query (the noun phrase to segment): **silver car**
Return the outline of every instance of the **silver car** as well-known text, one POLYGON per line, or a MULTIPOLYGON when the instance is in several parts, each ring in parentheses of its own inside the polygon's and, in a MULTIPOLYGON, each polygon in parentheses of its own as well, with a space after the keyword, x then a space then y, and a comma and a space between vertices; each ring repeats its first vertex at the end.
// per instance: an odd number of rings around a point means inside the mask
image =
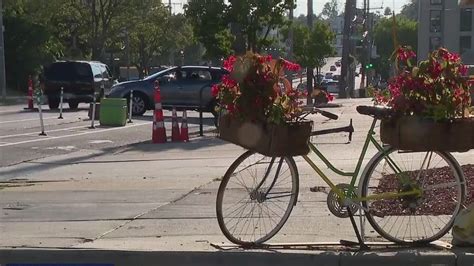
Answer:
POLYGON ((216 101, 211 94, 211 86, 221 81, 222 76, 228 72, 223 68, 200 66, 182 66, 167 69, 156 73, 141 80, 124 82, 114 85, 107 96, 117 98, 129 98, 131 89, 133 92, 132 114, 136 115, 141 115, 147 110, 154 109, 154 84, 157 79, 160 85, 162 104, 164 109, 170 109, 174 106, 178 109, 186 109, 197 110, 202 106, 204 111, 211 112, 216 115, 214 111, 216 103, 216 101), (202 103, 200 96, 202 92, 202 103))

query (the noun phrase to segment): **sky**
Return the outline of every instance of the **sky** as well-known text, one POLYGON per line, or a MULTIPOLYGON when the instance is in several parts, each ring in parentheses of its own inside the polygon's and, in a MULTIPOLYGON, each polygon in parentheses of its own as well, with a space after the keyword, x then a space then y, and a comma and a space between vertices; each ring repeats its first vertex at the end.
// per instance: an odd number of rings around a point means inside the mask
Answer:
MULTIPOLYGON (((408 3, 410 0, 369 0, 371 8, 381 7, 380 11, 382 14, 386 7, 389 7, 397 13, 400 12, 402 6, 408 3)), ((297 0, 297 7, 295 10, 295 15, 296 17, 302 14, 307 14, 307 0, 297 0)), ((318 15, 322 10, 322 8, 326 2, 328 2, 331 0, 313 0, 313 12, 318 15)), ((187 2, 186 0, 171 0, 173 8, 173 13, 181 13, 183 4, 187 2)), ((340 12, 344 9, 345 0, 338 0, 340 12)), ((357 0, 358 7, 362 7, 363 3, 363 0, 357 0)), ((161 0, 166 6, 169 2, 169 0, 161 0)), ((377 9, 372 9, 372 13, 378 11, 377 9)))

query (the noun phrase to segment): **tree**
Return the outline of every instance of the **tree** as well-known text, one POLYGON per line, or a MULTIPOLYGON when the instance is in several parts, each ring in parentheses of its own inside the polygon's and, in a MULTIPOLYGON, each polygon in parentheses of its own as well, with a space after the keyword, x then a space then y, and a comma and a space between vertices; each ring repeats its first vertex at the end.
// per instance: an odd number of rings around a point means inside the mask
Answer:
MULTIPOLYGON (((381 18, 375 27, 374 32, 374 39, 378 54, 380 55, 380 60, 377 64, 377 69, 383 78, 386 79, 389 77, 390 62, 390 58, 395 49, 393 42, 393 37, 392 33, 393 27, 393 18, 381 18)), ((398 15, 396 19, 396 32, 399 45, 404 45, 411 46, 416 52, 417 46, 417 22, 398 15)))
POLYGON ((405 17, 406 18, 417 21, 418 19, 418 10, 419 0, 411 0, 410 3, 404 5, 401 10, 400 15, 405 17))
POLYGON ((228 27, 226 11, 227 7, 223 0, 202 1, 190 1, 185 7, 185 14, 192 26, 193 32, 199 42, 203 44, 206 49, 205 56, 208 59, 217 59, 228 56, 231 52, 231 47, 233 39, 230 33, 230 29, 228 27))
MULTIPOLYGON (((326 57, 332 56, 336 53, 332 45, 335 35, 327 24, 321 21, 317 21, 310 30, 306 25, 298 24, 294 24, 294 38, 299 41, 294 43, 293 51, 296 60, 302 67, 317 68, 316 74, 320 74, 320 69, 324 66, 326 57)), ((313 89, 311 88, 307 87, 309 93, 313 89)))
POLYGON ((338 4, 337 0, 331 0, 330 2, 326 2, 321 13, 321 15, 324 19, 328 19, 331 20, 337 17, 339 13, 338 4))
POLYGON ((391 16, 392 14, 392 9, 391 11, 390 7, 386 7, 384 11, 384 16, 391 16))
MULTIPOLYGON (((191 0, 185 7, 185 13, 192 23, 194 33, 199 41, 202 42, 206 50, 206 54, 207 58, 219 58, 230 54, 233 41, 242 42, 245 50, 260 51, 262 47, 267 46, 273 42, 269 37, 270 31, 285 24, 285 12, 290 8, 295 7, 295 0, 267 0, 263 1, 247 0, 232 0, 228 1, 220 0, 209 0, 205 1, 197 0, 191 0), (230 35, 229 24, 234 32, 238 32, 242 39, 235 39, 230 35)), ((239 53, 245 52, 243 51, 236 51, 239 53)))
POLYGON ((5 31, 4 40, 5 54, 6 78, 8 86, 15 89, 26 91, 27 80, 29 75, 33 76, 39 73, 43 64, 53 61, 57 57, 61 56, 62 46, 58 39, 52 33, 49 28, 35 21, 30 4, 33 2, 21 0, 19 1, 9 1, 5 2, 4 22, 5 31))
MULTIPOLYGON (((113 27, 113 23, 117 17, 128 9, 134 6, 129 4, 136 1, 120 0, 71 0, 70 4, 72 9, 79 15, 78 19, 82 21, 88 28, 87 41, 91 51, 91 58, 94 60, 104 60, 105 55, 106 43, 109 41, 110 37, 118 33, 119 27, 113 27)), ((128 20, 127 23, 131 23, 128 20)))

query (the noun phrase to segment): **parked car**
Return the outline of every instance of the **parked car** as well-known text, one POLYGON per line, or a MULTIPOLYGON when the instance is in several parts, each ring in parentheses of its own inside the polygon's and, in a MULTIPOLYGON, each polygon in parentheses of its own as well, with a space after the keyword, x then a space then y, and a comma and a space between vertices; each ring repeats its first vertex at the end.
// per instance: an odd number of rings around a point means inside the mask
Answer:
POLYGON ((99 97, 103 96, 109 91, 113 84, 114 80, 107 65, 100 62, 90 61, 57 61, 46 67, 42 76, 42 81, 44 84, 44 93, 48 100, 49 109, 54 109, 58 108, 60 101, 60 92, 63 87, 63 101, 68 103, 70 109, 77 109, 79 102, 93 102, 93 93, 97 93, 99 97))
POLYGON ((327 79, 332 79, 333 73, 332 72, 328 72, 326 73, 324 78, 327 79))
POLYGON ((323 89, 330 93, 335 93, 335 94, 339 93, 339 85, 338 81, 330 81, 326 82, 321 84, 321 85, 323 89))
POLYGON ((336 71, 337 70, 336 66, 332 65, 331 67, 330 65, 330 71, 336 71))
POLYGON ((154 109, 154 84, 157 79, 160 85, 162 103, 163 109, 170 109, 174 106, 180 109, 191 109, 198 110, 200 105, 200 92, 202 89, 202 104, 204 111, 211 112, 216 116, 217 115, 214 111, 216 103, 215 99, 211 94, 211 86, 221 81, 222 76, 229 72, 222 68, 202 66, 182 66, 180 67, 174 67, 158 72, 143 79, 136 81, 124 82, 114 85, 107 97, 122 98, 130 98, 130 90, 133 90, 132 113, 135 115, 141 115, 147 110, 154 109))

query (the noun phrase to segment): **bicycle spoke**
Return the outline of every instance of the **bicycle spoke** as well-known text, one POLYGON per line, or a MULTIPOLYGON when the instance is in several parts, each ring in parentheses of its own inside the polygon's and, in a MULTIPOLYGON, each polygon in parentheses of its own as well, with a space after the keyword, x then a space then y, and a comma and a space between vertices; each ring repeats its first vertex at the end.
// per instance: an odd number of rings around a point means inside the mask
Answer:
POLYGON ((448 232, 454 220, 455 214, 460 210, 461 184, 458 170, 454 169, 458 166, 452 158, 439 152, 399 152, 392 150, 384 154, 380 154, 377 160, 373 162, 370 170, 364 178, 363 197, 369 197, 368 202, 362 202, 366 206, 370 206, 367 216, 369 221, 376 231, 389 240, 397 242, 423 242, 435 240, 448 232), (400 196, 393 198, 383 198, 375 195, 389 195, 389 193, 400 196), (388 158, 399 167, 392 167, 387 161, 388 158), (396 173, 395 168, 402 171, 396 173), (444 200, 439 201, 440 197, 444 200))
POLYGON ((237 159, 227 172, 223 179, 218 193, 217 214, 220 227, 228 239, 235 243, 240 244, 260 243, 266 241, 279 231, 288 217, 294 205, 297 189, 297 173, 293 160, 285 158, 269 158, 255 153, 247 152, 237 159))

